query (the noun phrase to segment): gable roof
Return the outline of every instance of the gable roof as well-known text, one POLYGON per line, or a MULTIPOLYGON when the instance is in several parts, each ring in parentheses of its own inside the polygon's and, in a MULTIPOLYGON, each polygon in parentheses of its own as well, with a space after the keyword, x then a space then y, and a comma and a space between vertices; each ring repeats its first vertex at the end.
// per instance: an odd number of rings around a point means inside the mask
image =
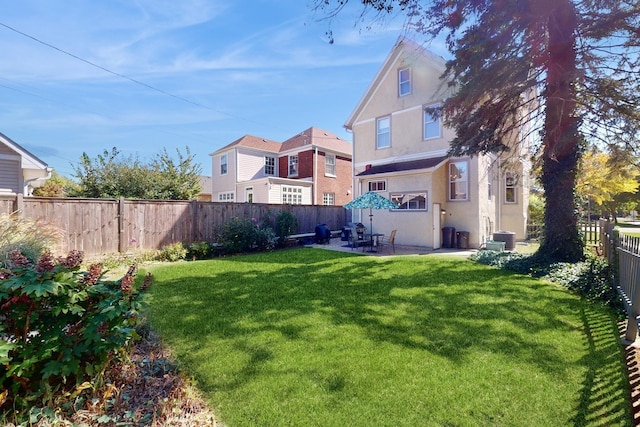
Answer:
POLYGON ((281 143, 263 138, 251 135, 245 135, 240 138, 221 148, 213 153, 214 154, 225 151, 233 147, 238 146, 246 147, 259 150, 266 151, 274 153, 278 153, 281 147, 281 143))
POLYGON ((375 93, 377 89, 389 73, 395 66, 398 60, 404 57, 417 56, 422 58, 430 63, 444 72, 446 63, 444 58, 435 54, 413 40, 400 36, 362 97, 344 125, 345 129, 352 129, 353 124, 358 116, 366 106, 375 93))
POLYGON ((323 130, 316 127, 312 127, 283 142, 280 151, 283 152, 306 146, 307 145, 311 145, 331 151, 351 155, 352 151, 352 144, 342 139, 336 135, 328 131, 323 130))
POLYGON ((403 162, 399 162, 381 165, 373 166, 356 175, 359 176, 366 176, 386 173, 406 171, 413 170, 430 169, 439 167, 444 162, 448 159, 446 156, 424 159, 403 162))
POLYGON ((37 157, 22 147, 14 141, 5 135, 0 132, 0 142, 21 156, 21 163, 23 169, 39 169, 46 170, 48 169, 48 165, 37 157))
POLYGON ((352 152, 352 144, 332 133, 316 127, 311 127, 289 139, 282 143, 251 135, 246 135, 217 150, 209 155, 214 155, 228 150, 236 146, 246 147, 276 154, 299 148, 306 146, 313 146, 334 152, 341 153, 351 156, 352 152))

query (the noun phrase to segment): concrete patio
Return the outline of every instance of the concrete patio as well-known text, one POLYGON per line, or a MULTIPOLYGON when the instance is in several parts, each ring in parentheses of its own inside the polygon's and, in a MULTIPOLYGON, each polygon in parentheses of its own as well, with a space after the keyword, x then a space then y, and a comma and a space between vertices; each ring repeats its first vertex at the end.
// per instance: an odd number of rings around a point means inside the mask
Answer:
POLYGON ((312 247, 322 249, 374 256, 414 255, 455 255, 468 256, 478 251, 475 249, 442 248, 435 250, 429 247, 395 244, 395 253, 392 247, 386 245, 380 252, 368 252, 366 248, 361 247, 355 248, 351 248, 347 241, 343 241, 339 237, 335 238, 331 238, 329 244, 306 244, 305 247, 312 247))

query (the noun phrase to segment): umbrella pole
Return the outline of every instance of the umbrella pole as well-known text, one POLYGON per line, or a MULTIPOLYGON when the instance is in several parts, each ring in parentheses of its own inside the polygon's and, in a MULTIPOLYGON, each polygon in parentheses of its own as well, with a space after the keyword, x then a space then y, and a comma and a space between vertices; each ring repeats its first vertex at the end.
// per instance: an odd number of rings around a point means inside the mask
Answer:
POLYGON ((372 221, 373 216, 372 212, 372 208, 370 206, 370 212, 369 216, 370 220, 370 234, 373 234, 372 221))

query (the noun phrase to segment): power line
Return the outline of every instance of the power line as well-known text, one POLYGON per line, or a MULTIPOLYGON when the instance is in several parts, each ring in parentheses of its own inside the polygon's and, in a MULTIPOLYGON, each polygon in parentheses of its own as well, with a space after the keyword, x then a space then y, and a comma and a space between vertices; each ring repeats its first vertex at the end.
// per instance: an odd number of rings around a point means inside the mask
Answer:
POLYGON ((116 72, 58 47, 17 29, 9 25, 0 22, 0 26, 19 34, 47 47, 69 56, 75 59, 113 75, 130 81, 136 84, 159 93, 187 103, 192 105, 222 114, 228 117, 237 119, 263 126, 268 126, 264 123, 261 123, 256 121, 247 119, 243 117, 235 116, 226 112, 219 110, 191 100, 187 98, 171 93, 121 73, 116 72))

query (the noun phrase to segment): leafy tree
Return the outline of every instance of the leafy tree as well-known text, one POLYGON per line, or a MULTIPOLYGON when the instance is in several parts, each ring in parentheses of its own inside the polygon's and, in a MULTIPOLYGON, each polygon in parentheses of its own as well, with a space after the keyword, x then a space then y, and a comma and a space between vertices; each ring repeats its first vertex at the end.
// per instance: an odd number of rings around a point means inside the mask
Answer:
POLYGON ((82 154, 79 165, 74 166, 75 175, 79 181, 79 190, 75 195, 79 197, 102 198, 153 199, 184 200, 195 199, 201 190, 199 179, 201 171, 201 166, 195 162, 187 147, 185 156, 177 149, 177 162, 170 156, 165 149, 148 163, 144 163, 137 157, 132 156, 126 157, 121 156, 120 152, 114 147, 110 152, 106 150, 101 154, 92 159, 86 153, 82 154))
POLYGON ((640 175, 637 171, 636 166, 619 157, 595 150, 589 150, 583 154, 576 185, 577 195, 583 199, 595 203, 595 207, 600 207, 614 214, 614 221, 616 217, 615 213, 622 201, 619 196, 625 193, 633 194, 637 192, 639 184, 638 179, 640 175))
POLYGON ((43 186, 35 188, 33 192, 33 196, 50 197, 64 197, 77 191, 77 183, 67 178, 62 176, 55 171, 53 171, 51 177, 47 180, 43 186))
MULTIPOLYGON (((542 183, 546 199, 545 222, 546 234, 539 251, 551 260, 572 262, 583 258, 582 244, 579 238, 574 191, 580 156, 588 141, 635 151, 638 134, 640 93, 637 89, 640 78, 639 68, 640 6, 636 0, 351 0, 361 4, 363 22, 371 17, 391 16, 399 12, 407 15, 410 29, 431 39, 444 34, 451 57, 443 76, 456 92, 444 102, 441 112, 446 123, 457 131, 449 155, 507 152, 511 148, 505 143, 515 131, 523 136, 537 130, 540 136, 539 154, 542 165, 542 183), (522 109, 532 112, 523 118, 522 109)), ((315 7, 331 17, 337 16, 349 0, 315 0, 315 7)))

